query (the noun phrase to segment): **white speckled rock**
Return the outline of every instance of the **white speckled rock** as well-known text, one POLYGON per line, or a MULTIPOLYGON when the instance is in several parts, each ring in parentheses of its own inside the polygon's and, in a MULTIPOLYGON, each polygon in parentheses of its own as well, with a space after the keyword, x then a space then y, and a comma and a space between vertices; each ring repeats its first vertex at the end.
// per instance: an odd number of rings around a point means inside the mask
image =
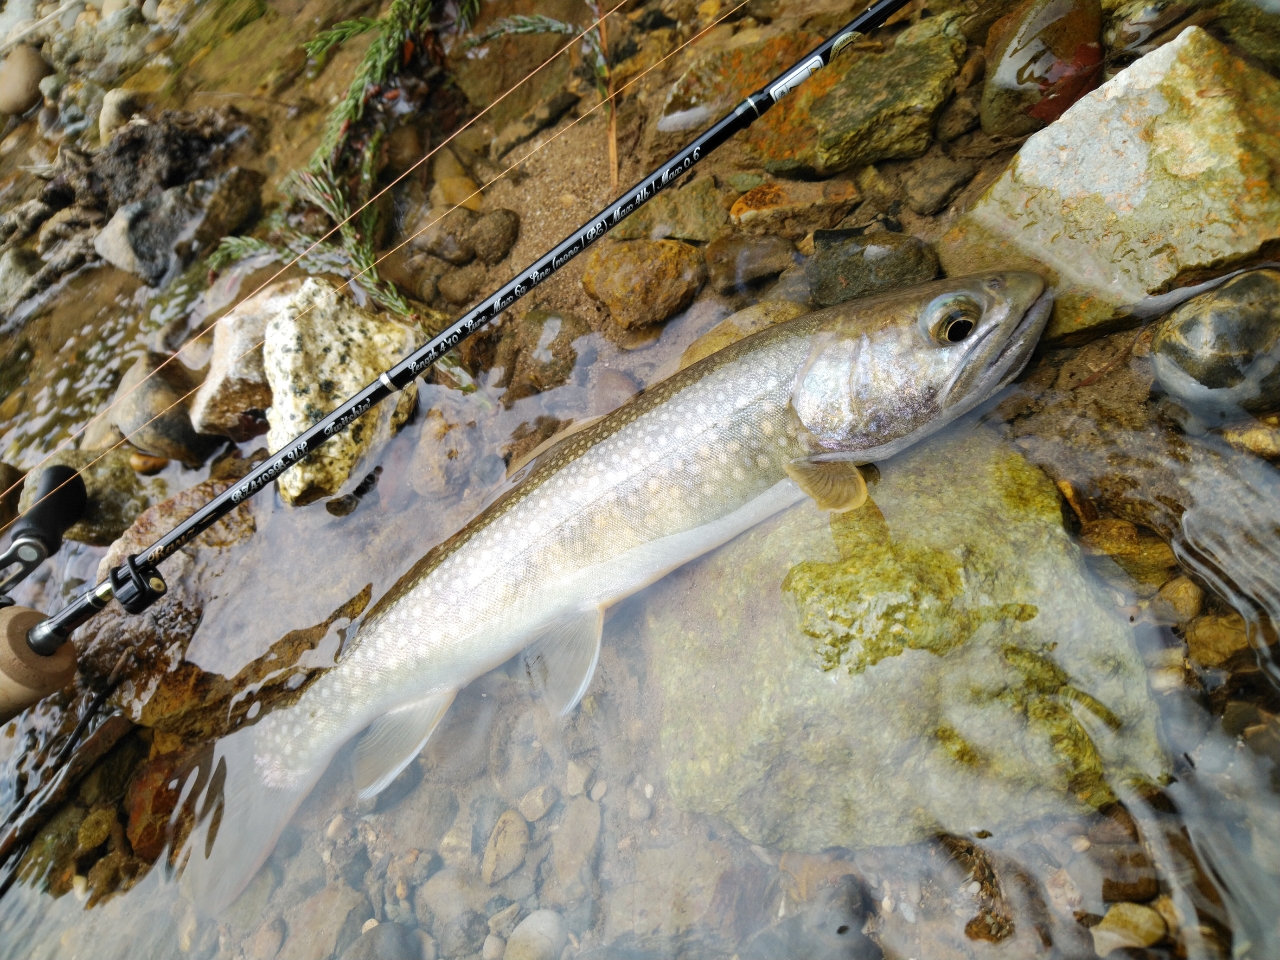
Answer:
POLYGON ((567 942, 567 929, 563 919, 557 912, 549 910, 536 910, 516 927, 506 945, 503 960, 558 960, 567 942))
POLYGON ((1280 151, 1280 81, 1236 57, 1203 29, 1192 27, 1082 98, 1052 124, 1027 140, 1013 163, 974 206, 971 221, 961 223, 939 246, 947 273, 984 268, 997 260, 1003 268, 1019 255, 1038 259, 1057 272, 1074 297, 1061 298, 1047 336, 1064 337, 1109 323, 1117 306, 1137 303, 1201 273, 1247 259, 1280 237, 1280 187, 1271 166, 1280 151), (976 229, 991 234, 984 257, 973 258, 963 235, 976 229))
MULTIPOLYGON (((268 413, 268 446, 274 453, 412 350, 416 339, 409 327, 359 309, 326 282, 309 277, 266 324, 263 361, 274 402, 268 413)), ((289 504, 302 505, 336 493, 347 480, 355 464, 389 433, 386 426, 389 405, 385 404, 361 418, 280 477, 278 484, 282 498, 289 504)), ((416 399, 416 384, 401 392, 390 423, 394 427, 406 419, 416 399)))

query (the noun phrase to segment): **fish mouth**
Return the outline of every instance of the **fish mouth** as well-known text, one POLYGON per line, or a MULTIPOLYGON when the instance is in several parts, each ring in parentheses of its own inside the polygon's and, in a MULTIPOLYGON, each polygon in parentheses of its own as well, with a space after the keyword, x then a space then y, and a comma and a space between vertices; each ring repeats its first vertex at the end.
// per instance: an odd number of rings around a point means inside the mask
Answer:
POLYGON ((1005 344, 989 365, 988 369, 998 369, 1008 364, 998 386, 1003 387, 1019 375, 1030 355, 1030 351, 1020 359, 1016 357, 1010 358, 1010 354, 1019 350, 1028 344, 1034 345, 1038 340, 1049 320, 1054 302, 1053 293, 1046 288, 1024 313, 1022 318, 1010 333, 1005 344))

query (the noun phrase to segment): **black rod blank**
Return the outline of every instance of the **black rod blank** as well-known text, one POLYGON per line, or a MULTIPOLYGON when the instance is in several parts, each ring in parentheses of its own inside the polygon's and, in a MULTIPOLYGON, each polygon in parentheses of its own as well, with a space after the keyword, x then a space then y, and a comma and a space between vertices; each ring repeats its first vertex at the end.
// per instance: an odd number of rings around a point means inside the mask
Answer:
POLYGON ((879 0, 855 19, 738 106, 692 142, 502 288, 275 453, 234 486, 220 494, 132 559, 127 568, 116 568, 109 579, 80 595, 61 611, 34 627, 27 640, 36 652, 50 656, 76 629, 116 595, 130 612, 139 612, 164 593, 164 584, 155 572, 158 564, 390 395, 408 385, 442 356, 548 278, 663 189, 669 187, 724 142, 745 128, 826 64, 847 45, 880 26, 909 0, 879 0))

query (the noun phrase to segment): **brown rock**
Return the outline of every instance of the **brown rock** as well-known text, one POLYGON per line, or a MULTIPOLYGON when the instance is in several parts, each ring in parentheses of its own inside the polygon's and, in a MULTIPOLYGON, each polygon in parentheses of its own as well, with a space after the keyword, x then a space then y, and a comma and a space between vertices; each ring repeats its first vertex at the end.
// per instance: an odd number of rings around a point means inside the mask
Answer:
POLYGON ((589 324, 582 318, 568 311, 533 310, 517 323, 509 325, 495 353, 494 365, 505 368, 504 380, 507 390, 503 399, 507 406, 519 399, 563 385, 570 379, 579 356, 573 343, 592 332, 589 324))
POLYGON ((470 228, 469 239, 476 256, 492 267, 505 258, 518 239, 520 227, 520 218, 515 212, 507 209, 496 209, 482 216, 470 228))
POLYGON ((1152 908, 1133 903, 1115 903, 1101 921, 1090 929, 1098 957, 1107 957, 1115 951, 1130 948, 1145 948, 1158 943, 1167 934, 1167 925, 1159 913, 1152 908))
POLYGON ((850 180, 836 179, 817 183, 797 181, 774 182, 754 188, 739 198, 730 210, 731 221, 746 232, 753 234, 774 233, 792 239, 800 239, 813 229, 825 229, 834 226, 852 207, 858 198, 858 191, 850 180))
POLYGON ((1280 415, 1272 414, 1241 424, 1233 425, 1222 430, 1222 438, 1232 446, 1268 460, 1280 460, 1280 415))
POLYGON ((601 807, 584 796, 578 796, 566 807, 559 830, 554 836, 552 855, 554 869, 562 892, 567 900, 575 899, 587 890, 601 830, 601 807))
POLYGON ((1112 903, 1122 901, 1144 902, 1155 898, 1159 894, 1158 882, 1154 866, 1143 848, 1136 843, 1116 844, 1099 844, 1091 844, 1087 852, 1089 857, 1098 867, 1102 874, 1101 894, 1104 901, 1112 903))
POLYGON ((973 178, 977 170, 976 164, 969 160, 949 158, 940 148, 935 147, 916 163, 904 181, 908 206, 914 211, 922 215, 931 215, 943 209, 954 194, 973 178))
POLYGON ((1129 521, 1114 519, 1101 519, 1084 524, 1081 534, 1081 543, 1087 553, 1094 556, 1108 556, 1138 583, 1154 587, 1165 582, 1178 562, 1172 550, 1165 541, 1149 533, 1140 531, 1129 521))
POLYGON ((482 208, 483 200, 480 185, 465 175, 438 179, 433 186, 429 196, 433 207, 445 210, 461 208, 476 212, 482 208))
POLYGON ((471 231, 478 218, 472 210, 463 208, 444 213, 445 207, 440 212, 444 214, 426 230, 415 244, 434 256, 455 265, 463 265, 470 262, 475 256, 475 248, 471 238, 471 231))
POLYGON ((14 115, 24 113, 40 101, 39 81, 54 71, 34 47, 22 43, 13 49, 0 65, 0 113, 14 115))
POLYGON ((1190 621, 1200 613, 1204 597, 1204 590, 1195 582, 1184 576, 1175 576, 1160 587, 1156 601, 1171 615, 1170 620, 1175 623, 1190 621))
POLYGON ((706 279, 706 268, 700 251, 691 245, 671 240, 652 241, 637 240, 605 244, 598 247, 589 255, 582 279, 582 287, 588 295, 605 305, 615 323, 625 331, 660 324, 689 305, 706 279))
POLYGON ((704 250, 711 285, 717 292, 728 293, 764 279, 778 275, 796 262, 795 246, 783 237, 766 236, 758 238, 723 238, 712 241, 704 250))
POLYGON ((1185 636, 1191 659, 1203 667, 1220 667, 1235 655, 1251 647, 1247 625, 1241 615, 1234 612, 1224 616, 1210 614, 1193 619, 1186 627, 1185 636))
POLYGON ((125 799, 125 808, 128 814, 126 834, 136 856, 152 862, 158 858, 169 841, 169 820, 179 798, 182 779, 178 757, 170 755, 154 759, 142 767, 130 782, 125 799))
POLYGON ((482 292, 487 275, 485 268, 481 263, 474 262, 444 274, 437 283, 439 294, 451 303, 459 305, 467 304, 482 292))
POLYGON ((500 817, 490 837, 483 856, 481 872, 481 877, 486 884, 492 885, 508 876, 521 866, 528 850, 529 828, 523 816, 515 810, 507 810, 500 817))
POLYGON ((148 455, 138 452, 130 453, 129 460, 130 466, 135 472, 145 476, 153 475, 160 472, 166 468, 170 462, 168 458, 148 455))
POLYGON ((339 882, 326 887, 289 911, 285 919, 288 935, 278 954, 279 960, 327 960, 334 954, 343 950, 360 936, 362 924, 374 914, 367 896, 339 882))

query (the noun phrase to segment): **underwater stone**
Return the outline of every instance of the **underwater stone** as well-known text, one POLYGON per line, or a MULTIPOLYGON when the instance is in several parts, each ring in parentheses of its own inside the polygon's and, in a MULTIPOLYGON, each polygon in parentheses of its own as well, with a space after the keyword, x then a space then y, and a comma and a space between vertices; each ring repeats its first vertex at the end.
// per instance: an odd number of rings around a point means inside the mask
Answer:
POLYGON ((478 219, 473 211, 466 208, 460 208, 447 213, 425 231, 420 238, 412 242, 432 255, 455 265, 463 265, 470 262, 476 254, 471 232, 478 219))
POLYGON ((913 236, 883 231, 870 234, 835 230, 814 233, 815 253, 804 266, 814 302, 826 306, 935 279, 939 270, 938 258, 929 244, 913 236))
POLYGON ((945 206, 955 193, 972 180, 978 168, 971 160, 953 159, 935 147, 918 162, 904 179, 908 206, 915 212, 922 215, 931 215, 937 213, 945 206))
POLYGON ((133 364, 121 379, 110 408, 111 421, 134 447, 146 454, 179 460, 191 468, 199 467, 219 444, 218 440, 196 433, 187 408, 198 381, 196 375, 175 356, 149 351, 133 364))
POLYGON ((564 921, 558 912, 543 909, 534 911, 515 928, 507 942, 503 958, 507 960, 559 960, 567 943, 568 931, 564 921))
POLYGON ((592 332, 586 320, 571 312, 558 310, 531 310, 524 318, 508 326, 495 352, 494 366, 504 368, 504 379, 507 389, 502 401, 509 406, 517 400, 563 385, 569 381, 579 356, 574 343, 592 332))
POLYGON ((1156 779, 1164 768, 1143 666, 1127 626, 1084 568, 1064 526, 1057 490, 1041 472, 986 431, 937 440, 884 464, 869 505, 831 520, 807 503, 791 509, 650 587, 627 630, 643 645, 661 704, 660 739, 669 792, 679 808, 723 818, 752 842, 800 852, 912 843, 943 832, 967 834, 978 828, 1008 831, 1046 815, 1066 816, 1112 801, 1110 782, 1156 779), (1094 742, 1075 716, 1079 709, 1117 732, 1094 742))
POLYGON ((86 516, 65 532, 65 538, 99 546, 107 546, 120 537, 143 511, 165 497, 166 485, 162 479, 143 482, 130 465, 128 452, 118 448, 106 452, 65 449, 52 454, 40 467, 27 475, 19 505, 20 512, 25 512, 32 505, 42 470, 55 465, 65 464, 79 471, 85 483, 88 500, 86 516))
POLYGON ((1090 929, 1096 953, 1100 957, 1106 957, 1118 950, 1129 948, 1144 948, 1154 945, 1168 933, 1166 923, 1157 911, 1147 906, 1128 902, 1114 904, 1100 922, 1090 929))
MULTIPOLYGON (((309 278, 266 324, 263 362, 274 401, 268 413, 268 447, 274 453, 413 350, 416 338, 411 328, 357 308, 326 281, 309 278)), ((299 506, 338 493, 356 463, 387 433, 386 414, 377 409, 353 423, 280 477, 277 483, 284 502, 299 506)), ((390 420, 392 428, 404 422, 416 401, 416 388, 412 385, 402 391, 390 420)))
POLYGON ((1214 290, 1186 302, 1157 324, 1151 344, 1156 376, 1166 392, 1190 411, 1224 419, 1243 419, 1247 413, 1265 413, 1280 408, 1280 270, 1267 269, 1246 272, 1214 290))
POLYGON ((340 960, 421 960, 421 945, 411 930, 396 922, 381 922, 366 931, 341 954, 340 960))
POLYGON ((490 266, 495 265, 505 258, 518 239, 520 226, 519 214, 507 209, 496 209, 480 217, 470 229, 469 238, 476 256, 490 266))
POLYGON ((796 262, 796 252, 794 244, 782 237, 767 236, 758 238, 725 238, 712 241, 704 250, 711 285, 718 293, 729 293, 781 273, 796 262))
POLYGON ((660 193, 612 230, 609 235, 616 240, 642 239, 659 240, 668 238, 708 243, 724 236, 730 232, 728 210, 738 192, 718 185, 715 177, 705 176, 684 187, 660 193))
POLYGON ((1068 107, 1096 85, 1101 77, 1103 62, 1101 43, 1102 11, 1098 0, 1028 0, 991 26, 986 45, 986 76, 981 103, 981 127, 992 136, 1017 136, 1030 133, 1057 119, 1068 107))
POLYGON ((0 64, 0 113, 19 116, 38 103, 41 98, 39 82, 53 71, 37 49, 27 44, 18 44, 0 64))
POLYGON ((288 935, 275 960, 324 960, 352 943, 360 936, 363 923, 372 916, 372 909, 366 894, 353 890, 340 882, 326 887, 286 913, 285 918, 288 935))
POLYGON ((220 319, 214 328, 212 351, 207 374, 192 402, 191 413, 192 425, 201 433, 224 435, 240 443, 266 431, 266 411, 272 404, 272 395, 263 364, 263 342, 267 321, 301 286, 300 279, 272 284, 241 303, 220 319))
POLYGON ((481 870, 481 876, 484 882, 491 885, 505 878, 522 865, 528 848, 529 832, 528 824, 520 813, 514 810, 507 810, 499 818, 484 851, 481 870))
POLYGON ((659 324, 689 306, 706 279, 706 270, 701 251, 692 245, 672 240, 635 240, 610 243, 598 246, 588 255, 581 282, 584 292, 607 308, 614 323, 626 332, 659 324))
POLYGON ((1213 668, 1221 667, 1237 654, 1250 649, 1249 629, 1243 617, 1236 612, 1225 615, 1208 614, 1196 618, 1187 624, 1184 635, 1191 659, 1202 667, 1213 668))
POLYGON ((446 272, 437 282, 437 291, 448 302, 457 305, 464 305, 470 302, 483 290, 487 273, 482 262, 472 262, 465 266, 446 272))
POLYGON ((1256 255, 1280 238, 1280 192, 1268 159, 1280 154, 1280 81, 1246 64, 1200 28, 1192 27, 1078 101, 1056 121, 1027 140, 1010 166, 938 246, 948 274, 1039 261, 1058 275, 1060 291, 1046 337, 1052 341, 1093 337, 1125 322, 1126 306, 1256 255))
POLYGON ((567 804, 562 817, 559 831, 553 837, 552 861, 561 892, 566 901, 577 900, 586 890, 590 880, 583 874, 590 874, 600 837, 602 816, 601 807, 584 796, 579 796, 567 804))
POLYGON ((99 120, 99 137, 101 142, 106 143, 115 131, 126 124, 139 108, 137 92, 121 88, 117 88, 107 92, 103 99, 99 120))

